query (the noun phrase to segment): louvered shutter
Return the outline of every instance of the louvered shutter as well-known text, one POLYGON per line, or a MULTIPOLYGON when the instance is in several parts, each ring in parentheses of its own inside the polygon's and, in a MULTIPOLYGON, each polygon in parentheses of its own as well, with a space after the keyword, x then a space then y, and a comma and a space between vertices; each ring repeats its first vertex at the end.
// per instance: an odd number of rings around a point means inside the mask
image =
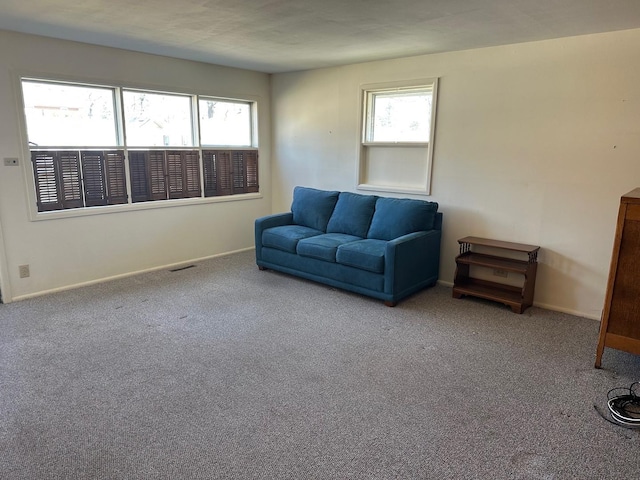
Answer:
POLYGON ((200 172, 199 152, 194 150, 194 151, 183 151, 184 163, 185 197, 201 197, 200 172))
POLYGON ((97 151, 82 151, 81 153, 85 203, 86 206, 90 206, 107 205, 107 200, 106 185, 104 171, 104 159, 103 152, 97 151))
POLYGON ((233 151, 215 150, 204 150, 203 155, 204 179, 205 197, 254 192, 259 192, 258 175, 258 152, 253 150, 237 150, 233 151))
POLYGON ((233 192, 233 180, 232 176, 233 174, 231 154, 229 151, 215 151, 216 159, 216 165, 217 195, 231 195, 233 192))
POLYGON ((167 191, 166 178, 167 176, 165 166, 165 151, 148 151, 149 167, 150 191, 151 193, 150 200, 167 200, 167 191))
POLYGON ((60 200, 56 170, 56 152, 38 151, 31 151, 31 158, 34 171, 38 212, 42 212, 62 209, 62 204, 60 200))
POLYGON ((259 191, 258 168, 258 151, 245 151, 245 179, 246 177, 245 192, 248 193, 257 192, 259 191))
POLYGON ((206 150, 203 153, 204 184, 205 197, 216 196, 217 194, 217 181, 216 158, 216 151, 206 150))
POLYGON ((169 199, 184 198, 184 177, 182 153, 181 151, 166 151, 166 162, 168 183, 169 199))
POLYGON ((80 169, 80 160, 78 151, 62 151, 58 153, 59 175, 60 195, 62 202, 62 207, 66 209, 71 208, 78 208, 83 206, 82 189, 80 169))
POLYGON ((151 200, 151 196, 150 181, 148 165, 148 152, 140 151, 128 151, 132 202, 139 202, 151 200))
POLYGON ((233 193, 236 194, 245 193, 245 175, 244 152, 242 151, 231 151, 232 163, 233 193))
POLYGON ((124 151, 110 151, 104 152, 104 160, 106 177, 107 193, 107 203, 110 205, 127 203, 128 199, 125 176, 124 151))

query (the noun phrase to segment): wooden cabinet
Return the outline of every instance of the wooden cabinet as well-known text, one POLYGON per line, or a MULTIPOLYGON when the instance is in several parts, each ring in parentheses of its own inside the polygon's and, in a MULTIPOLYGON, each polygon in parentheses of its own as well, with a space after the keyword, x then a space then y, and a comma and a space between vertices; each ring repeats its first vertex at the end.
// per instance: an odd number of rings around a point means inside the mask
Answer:
POLYGON ((604 306, 601 321, 599 339, 596 354, 595 368, 600 368, 604 347, 608 347, 640 355, 640 187, 621 197, 620 203, 604 306))
POLYGON ((533 303, 537 266, 537 255, 539 246, 508 242, 477 237, 465 237, 458 240, 460 247, 460 253, 456 258, 456 272, 454 280, 453 297, 458 298, 468 295, 500 302, 510 306, 515 313, 521 313, 533 303), (523 276, 522 286, 517 286, 476 278, 471 275, 470 266, 484 267, 496 271, 519 274, 523 276), (473 250, 478 247, 484 247, 499 254, 481 253, 473 250), (526 258, 511 258, 519 255, 526 258), (505 255, 500 254, 501 250, 505 255))

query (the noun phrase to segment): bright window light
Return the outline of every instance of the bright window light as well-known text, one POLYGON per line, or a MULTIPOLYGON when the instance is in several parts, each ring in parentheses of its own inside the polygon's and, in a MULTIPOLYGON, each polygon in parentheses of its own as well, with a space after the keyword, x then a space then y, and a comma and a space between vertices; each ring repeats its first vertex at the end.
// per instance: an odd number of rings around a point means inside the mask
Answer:
POLYGON ((247 102, 238 102, 214 99, 200 98, 199 103, 201 145, 214 146, 252 146, 252 135, 251 104, 247 102))
POLYGON ((399 143, 429 143, 431 128, 432 104, 433 96, 431 86, 407 90, 385 91, 367 91, 367 122, 365 131, 366 137, 364 142, 399 143))
POLYGON ((44 82, 23 79, 22 83, 28 139, 31 146, 57 147, 62 146, 118 146, 114 109, 114 89, 44 82))
POLYGON ((123 95, 125 128, 127 145, 137 147, 148 147, 167 146, 178 147, 194 145, 193 137, 191 105, 191 96, 155 93, 124 90, 123 95))

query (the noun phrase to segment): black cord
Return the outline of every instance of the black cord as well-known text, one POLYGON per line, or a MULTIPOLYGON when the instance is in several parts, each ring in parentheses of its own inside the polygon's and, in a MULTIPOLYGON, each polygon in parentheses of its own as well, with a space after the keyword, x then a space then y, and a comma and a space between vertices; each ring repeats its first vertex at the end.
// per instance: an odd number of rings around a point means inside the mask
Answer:
POLYGON ((610 423, 627 428, 640 428, 640 395, 636 392, 640 391, 640 382, 634 382, 628 388, 618 387, 609 390, 607 394, 607 404, 612 421, 604 415, 595 404, 594 409, 606 420, 610 423), (614 395, 614 391, 619 393, 614 395))

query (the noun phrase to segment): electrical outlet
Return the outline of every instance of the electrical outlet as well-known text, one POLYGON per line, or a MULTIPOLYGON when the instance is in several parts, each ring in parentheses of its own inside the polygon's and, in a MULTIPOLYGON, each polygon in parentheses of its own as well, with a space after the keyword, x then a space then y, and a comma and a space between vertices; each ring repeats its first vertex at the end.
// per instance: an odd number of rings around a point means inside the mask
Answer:
POLYGON ((18 158, 13 157, 11 158, 4 158, 4 165, 7 166, 17 166, 19 163, 18 158))
POLYGON ((19 274, 20 278, 26 278, 30 276, 30 270, 29 265, 20 265, 19 268, 19 274))
POLYGON ((508 273, 506 270, 498 269, 494 269, 493 271, 493 275, 500 277, 508 277, 508 273))

